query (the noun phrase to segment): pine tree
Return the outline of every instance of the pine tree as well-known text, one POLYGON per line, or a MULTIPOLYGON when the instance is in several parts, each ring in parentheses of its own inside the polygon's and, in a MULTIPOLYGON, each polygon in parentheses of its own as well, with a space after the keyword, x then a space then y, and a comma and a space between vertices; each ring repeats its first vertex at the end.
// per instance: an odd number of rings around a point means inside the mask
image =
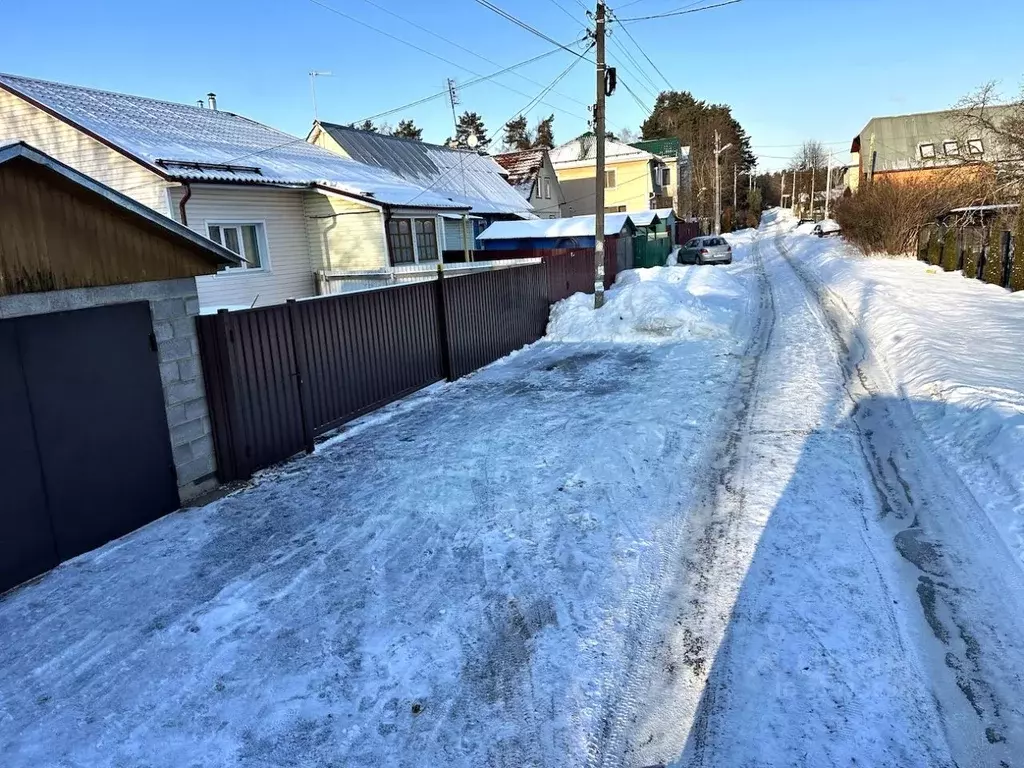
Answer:
POLYGON ((398 137, 420 141, 422 141, 422 129, 415 126, 414 121, 410 119, 408 120, 400 120, 392 135, 398 137))
POLYGON ((554 117, 552 113, 548 118, 539 121, 535 131, 532 147, 536 148, 554 149, 553 123, 554 117))
POLYGON ((482 119, 477 113, 466 111, 458 119, 456 127, 456 134, 455 138, 459 147, 464 148, 469 148, 468 137, 475 134, 477 141, 477 148, 485 148, 490 142, 482 119))
POLYGON ((527 127, 527 121, 525 116, 520 116, 509 121, 504 127, 504 144, 510 150, 514 150, 519 151, 529 149, 532 145, 531 137, 527 127))
POLYGON ((376 133, 378 132, 378 129, 371 120, 367 119, 362 122, 363 123, 358 124, 352 123, 349 127, 364 131, 376 133))

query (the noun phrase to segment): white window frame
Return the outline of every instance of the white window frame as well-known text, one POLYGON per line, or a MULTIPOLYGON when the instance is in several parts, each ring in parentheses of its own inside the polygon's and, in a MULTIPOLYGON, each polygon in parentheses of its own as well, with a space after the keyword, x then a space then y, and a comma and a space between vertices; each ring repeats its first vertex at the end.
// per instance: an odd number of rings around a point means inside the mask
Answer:
POLYGON ((923 142, 918 145, 919 155, 922 160, 931 160, 936 158, 937 154, 935 144, 932 142, 923 142), (926 154, 925 147, 930 148, 930 154, 926 154))
MULTIPOLYGON (((391 216, 390 220, 395 221, 404 220, 409 221, 410 233, 412 241, 414 258, 413 265, 426 264, 437 264, 443 261, 444 244, 441 238, 442 231, 444 227, 443 219, 438 216, 423 215, 419 216, 402 215, 400 216, 391 216), (419 219, 434 219, 434 224, 437 255, 436 259, 421 261, 419 254, 419 250, 414 221, 419 219)), ((388 260, 392 261, 389 232, 385 221, 384 229, 388 260)), ((408 267, 409 263, 392 264, 391 268, 408 267)))
POLYGON ((982 138, 967 139, 968 151, 968 156, 980 156, 984 154, 984 146, 982 138))
POLYGON ((212 240, 209 234, 210 227, 229 228, 235 228, 239 230, 239 243, 243 253, 239 254, 243 259, 238 266, 225 266, 218 270, 217 275, 244 273, 265 273, 270 272, 270 257, 266 221, 258 219, 221 219, 204 219, 205 237, 212 240), (251 266, 245 261, 244 244, 240 229, 243 226, 256 226, 259 244, 263 251, 260 266, 256 267, 251 266))
POLYGON ((605 169, 605 189, 613 189, 617 188, 617 172, 615 168, 611 168, 609 169, 605 169), (611 184, 608 183, 608 174, 611 174, 611 184))
POLYGON ((546 175, 542 176, 543 198, 546 199, 551 199, 551 182, 550 178, 546 175))

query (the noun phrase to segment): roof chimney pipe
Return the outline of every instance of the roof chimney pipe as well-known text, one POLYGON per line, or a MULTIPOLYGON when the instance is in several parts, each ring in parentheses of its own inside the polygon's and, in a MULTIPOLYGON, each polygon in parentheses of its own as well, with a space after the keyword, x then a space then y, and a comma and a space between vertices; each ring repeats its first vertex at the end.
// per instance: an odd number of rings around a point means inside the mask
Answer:
POLYGON ((217 111, 216 94, 210 91, 207 95, 210 110, 217 111))
POLYGON ((205 108, 205 104, 203 100, 199 99, 196 103, 199 108, 205 108))

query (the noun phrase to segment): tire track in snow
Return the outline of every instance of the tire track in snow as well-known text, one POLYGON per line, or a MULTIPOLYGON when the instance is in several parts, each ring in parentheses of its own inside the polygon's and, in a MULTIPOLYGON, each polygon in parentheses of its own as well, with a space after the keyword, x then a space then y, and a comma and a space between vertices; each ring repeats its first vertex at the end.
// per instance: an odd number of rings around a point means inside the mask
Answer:
POLYGON ((881 557, 897 555, 895 565, 902 582, 894 586, 907 605, 919 604, 919 613, 910 617, 924 640, 916 643, 951 747, 961 765, 1020 765, 1024 687, 1020 681, 1021 655, 1005 646, 1006 618, 1016 618, 1011 638, 1024 636, 1019 595, 1024 594, 1024 585, 1016 568, 1006 560, 984 513, 969 490, 932 449, 902 392, 895 386, 857 330, 856 315, 846 303, 790 257, 780 235, 774 245, 819 307, 819 320, 828 334, 839 364, 846 374, 846 393, 852 405, 851 420, 858 430, 864 463, 883 512, 877 525, 891 537, 892 548, 881 557))

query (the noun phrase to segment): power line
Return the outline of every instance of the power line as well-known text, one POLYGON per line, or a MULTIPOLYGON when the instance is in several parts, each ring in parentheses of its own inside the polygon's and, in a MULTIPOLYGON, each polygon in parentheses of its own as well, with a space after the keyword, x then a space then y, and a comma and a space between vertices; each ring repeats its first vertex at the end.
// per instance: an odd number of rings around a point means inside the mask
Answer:
MULTIPOLYGON (((452 66, 478 77, 485 77, 479 73, 469 68, 445 58, 428 50, 367 23, 336 9, 320 0, 308 0, 312 3, 351 21, 430 56, 452 66)), ((555 110, 582 119, 589 119, 577 113, 572 112, 554 104, 543 102, 555 110)), ((499 86, 519 95, 529 98, 529 95, 504 83, 496 82, 499 86)), ((559 48, 568 51, 578 57, 582 55, 567 46, 552 40, 550 41, 559 48)), ((480 3, 485 0, 476 0, 480 3)))
MULTIPOLYGON (((575 16, 569 11, 557 0, 548 0, 557 7, 566 15, 573 21, 579 23, 579 19, 575 16)), ((584 28, 586 28, 586 24, 583 24, 584 28)))
MULTIPOLYGON (((664 81, 670 90, 674 90, 672 84, 664 74, 657 66, 635 39, 627 27, 620 24, 620 26, 647 61, 664 81)), ((617 21, 618 17, 612 12, 612 20, 617 21)))
MULTIPOLYGON (((364 2, 395 18, 396 18, 413 27, 479 59, 495 66, 501 66, 501 64, 458 43, 444 36, 418 24, 408 19, 373 0, 361 0, 364 2)), ((590 105, 566 94, 554 92, 563 98, 585 107, 590 105)), ((516 76, 539 87, 544 87, 543 83, 516 72, 516 76)), ((557 5, 557 0, 550 0, 557 5)), ((581 39, 569 44, 573 45, 581 39)))
POLYGON ((525 30, 553 44, 561 47, 578 57, 582 58, 586 58, 584 55, 565 46, 539 30, 504 10, 488 0, 474 0, 480 5, 488 9, 525 30))
POLYGON ((659 89, 657 85, 636 60, 614 37, 607 38, 613 43, 627 60, 630 61, 632 66, 635 71, 634 74, 638 74, 638 85, 643 86, 652 96, 656 96, 659 89), (650 87, 639 81, 639 77, 644 78, 650 87))
POLYGON ((647 20, 657 19, 693 13, 723 7, 741 2, 744 0, 724 0, 724 2, 693 8, 686 6, 677 10, 664 13, 638 17, 632 17, 624 19, 618 19, 619 23, 623 24, 647 20))

